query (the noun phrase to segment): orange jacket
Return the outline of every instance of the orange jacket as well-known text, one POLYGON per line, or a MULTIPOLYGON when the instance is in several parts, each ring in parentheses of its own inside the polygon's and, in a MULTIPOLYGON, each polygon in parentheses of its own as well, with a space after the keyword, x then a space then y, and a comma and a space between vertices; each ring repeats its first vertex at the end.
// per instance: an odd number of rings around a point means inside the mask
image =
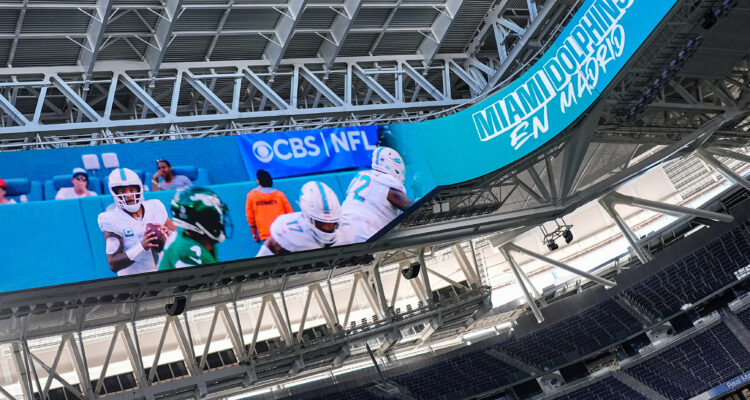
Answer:
POLYGON ((257 232, 261 240, 265 240, 269 235, 270 226, 277 216, 284 214, 294 212, 284 193, 279 190, 275 190, 269 193, 265 193, 256 188, 248 192, 246 203, 246 215, 248 223, 253 233, 257 232))

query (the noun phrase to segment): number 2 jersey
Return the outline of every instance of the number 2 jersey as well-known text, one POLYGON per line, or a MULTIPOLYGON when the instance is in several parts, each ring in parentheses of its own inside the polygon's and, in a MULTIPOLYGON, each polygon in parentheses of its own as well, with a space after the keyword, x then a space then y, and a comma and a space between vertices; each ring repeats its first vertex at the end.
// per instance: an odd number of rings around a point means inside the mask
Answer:
POLYGON ((346 198, 342 205, 343 220, 350 225, 356 236, 355 241, 360 242, 367 240, 400 214, 400 210, 392 205, 387 198, 389 190, 392 189, 406 193, 404 185, 392 176, 375 170, 359 171, 352 180, 347 190, 346 198))
POLYGON ((158 270, 165 270, 211 264, 218 262, 218 257, 215 244, 212 251, 207 250, 204 246, 193 238, 183 233, 184 229, 180 228, 176 233, 174 240, 168 244, 162 255, 160 262, 159 260, 158 270))
MULTIPOLYGON (((136 219, 119 207, 113 205, 104 212, 100 213, 98 217, 98 223, 99 227, 102 232, 110 232, 122 238, 125 251, 141 241, 145 233, 147 223, 158 224, 165 224, 168 218, 168 216, 165 206, 159 200, 153 199, 144 201, 142 205, 144 209, 143 217, 140 219, 136 219)), ((133 264, 117 272, 118 276, 157 271, 157 259, 155 254, 151 251, 145 251, 136 258, 133 264)))
MULTIPOLYGON (((303 221, 303 216, 301 212, 296 212, 288 214, 284 214, 277 217, 271 225, 270 230, 270 236, 285 250, 292 252, 302 251, 322 248, 326 246, 318 241, 315 237, 311 229, 315 229, 303 221)), ((338 246, 353 243, 353 233, 342 222, 336 231, 336 238, 331 246, 338 246)), ((256 257, 264 256, 274 254, 264 245, 262 245, 256 257)))

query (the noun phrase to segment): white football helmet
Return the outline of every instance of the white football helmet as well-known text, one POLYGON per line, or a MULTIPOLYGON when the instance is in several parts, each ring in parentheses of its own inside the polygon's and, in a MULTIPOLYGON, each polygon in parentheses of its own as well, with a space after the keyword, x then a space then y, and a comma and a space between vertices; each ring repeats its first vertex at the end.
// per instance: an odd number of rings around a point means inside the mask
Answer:
POLYGON ((137 212, 140 208, 143 201, 143 186, 140 178, 135 172, 127 168, 117 168, 110 173, 108 180, 109 189, 118 207, 128 212, 133 213, 137 212), (137 186, 139 190, 135 193, 129 194, 117 194, 114 189, 118 187, 128 187, 131 186, 137 186), (126 200, 127 196, 133 196, 136 201, 132 204, 128 204, 126 200))
POLYGON ((379 147, 373 150, 372 163, 371 167, 375 170, 393 176, 399 182, 403 183, 405 179, 405 165, 403 159, 397 151, 388 147, 379 147))
POLYGON ((302 213, 304 222, 311 230, 318 241, 324 244, 332 244, 336 239, 335 230, 328 232, 319 229, 316 225, 316 221, 324 223, 335 223, 337 228, 342 215, 340 203, 336 194, 332 189, 323 182, 315 181, 311 181, 304 184, 301 191, 298 203, 302 213))

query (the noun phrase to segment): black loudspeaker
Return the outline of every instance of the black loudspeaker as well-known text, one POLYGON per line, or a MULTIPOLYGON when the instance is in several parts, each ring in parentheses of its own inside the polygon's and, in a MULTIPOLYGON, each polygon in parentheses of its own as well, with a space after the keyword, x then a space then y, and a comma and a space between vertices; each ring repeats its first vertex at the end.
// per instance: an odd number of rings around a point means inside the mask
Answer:
POLYGON ((401 272, 405 279, 409 280, 417 277, 419 273, 421 265, 418 261, 414 263, 410 264, 408 268, 403 269, 401 272))
POLYGON ((174 316, 181 315, 185 311, 187 299, 183 296, 176 296, 173 303, 170 303, 165 306, 165 310, 168 316, 174 316))
POLYGON ((567 244, 571 243, 573 240, 573 236, 572 232, 569 229, 564 231, 562 236, 567 244))

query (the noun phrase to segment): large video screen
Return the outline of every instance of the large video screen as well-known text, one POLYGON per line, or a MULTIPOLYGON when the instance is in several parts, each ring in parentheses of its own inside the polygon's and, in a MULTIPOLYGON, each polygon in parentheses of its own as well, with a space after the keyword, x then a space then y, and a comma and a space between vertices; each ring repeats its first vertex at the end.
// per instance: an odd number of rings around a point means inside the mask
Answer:
POLYGON ((389 129, 376 126, 353 127, 255 134, 226 137, 69 148, 0 154, 4 206, 0 207, 5 264, 19 272, 0 284, 5 291, 214 264, 220 262, 319 249, 366 241, 404 212, 431 188, 414 182, 430 182, 419 162, 411 163, 397 149, 388 146, 389 129))
POLYGON ((345 245, 378 238, 394 219, 411 210, 415 202, 442 186, 466 181, 505 167, 539 148, 581 118, 667 13, 676 1, 587 0, 537 62, 515 80, 471 107, 448 116, 422 122, 380 126, 359 126, 184 140, 162 141, 0 153, 0 271, 4 272, 0 292, 4 292, 175 269, 206 267, 216 263, 345 245))

